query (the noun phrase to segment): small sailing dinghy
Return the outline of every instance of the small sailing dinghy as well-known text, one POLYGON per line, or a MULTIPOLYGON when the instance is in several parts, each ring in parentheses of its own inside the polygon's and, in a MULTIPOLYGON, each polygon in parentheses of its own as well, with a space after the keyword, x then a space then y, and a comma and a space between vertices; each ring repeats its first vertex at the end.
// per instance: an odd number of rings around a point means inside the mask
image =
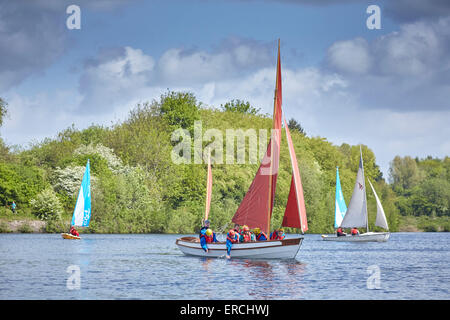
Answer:
MULTIPOLYGON (((88 227, 90 222, 91 214, 91 203, 90 180, 90 164, 88 159, 81 185, 79 191, 78 196, 73 215, 71 223, 71 227, 76 226, 88 227)), ((77 240, 81 239, 81 237, 67 233, 61 233, 62 237, 65 239, 73 239, 77 240)))
MULTIPOLYGON (((326 241, 366 242, 384 242, 388 240, 390 236, 390 232, 369 232, 368 222, 367 201, 364 173, 362 154, 361 148, 360 150, 360 158, 359 167, 353 192, 348 208, 339 227, 346 228, 351 228, 366 227, 366 233, 355 235, 347 235, 343 236, 331 235, 322 235, 322 239, 326 241)), ((369 183, 375 196, 377 207, 377 215, 375 225, 388 230, 388 225, 384 211, 380 201, 370 181, 369 183)), ((338 184, 336 189, 336 197, 338 197, 338 184)), ((340 183, 337 175, 337 185, 339 181, 339 190, 340 188, 340 183)), ((338 206, 338 199, 336 199, 336 206, 338 206)))
MULTIPOLYGON (((278 175, 282 124, 282 98, 280 52, 280 44, 278 44, 278 53, 276 83, 275 91, 272 135, 265 154, 254 179, 231 221, 240 225, 246 225, 250 228, 260 228, 265 234, 269 235, 270 229, 270 222, 274 203, 276 182, 278 175)), ((231 251, 231 258, 282 259, 294 259, 299 250, 303 239, 301 236, 280 240, 274 240, 238 243, 233 244, 231 251)), ((284 123, 292 166, 292 174, 291 185, 282 225, 286 227, 299 228, 302 234, 308 229, 302 185, 294 148, 285 118, 284 123)), ((177 247, 185 254, 206 257, 225 257, 227 253, 226 242, 208 243, 208 253, 203 250, 197 237, 183 237, 176 240, 177 247)), ((211 188, 207 188, 206 213, 209 213, 209 204, 211 197, 211 188)), ((210 164, 208 161, 208 187, 211 183, 210 172, 210 164)))

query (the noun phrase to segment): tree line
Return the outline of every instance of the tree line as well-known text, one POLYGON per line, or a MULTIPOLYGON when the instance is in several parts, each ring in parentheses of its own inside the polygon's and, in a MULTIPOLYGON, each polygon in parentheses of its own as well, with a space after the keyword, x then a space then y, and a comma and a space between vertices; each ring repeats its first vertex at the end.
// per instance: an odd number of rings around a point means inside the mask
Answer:
MULTIPOLYGON (((9 213, 5 208, 15 200, 21 213, 47 221, 47 232, 67 232, 86 162, 90 158, 92 185, 92 217, 90 227, 83 232, 110 233, 193 233, 199 230, 204 211, 206 180, 206 164, 176 164, 171 160, 175 143, 171 137, 174 130, 181 128, 193 133, 195 121, 202 121, 202 129, 239 129, 270 130, 272 125, 271 115, 261 115, 260 109, 240 100, 233 100, 217 108, 203 105, 192 93, 167 91, 158 99, 135 106, 124 120, 110 126, 93 125, 81 131, 72 126, 62 131, 53 139, 47 138, 24 149, 12 148, 6 145, 0 137, 0 195, 1 215, 9 213)), ((366 178, 372 181, 384 207, 391 231, 401 230, 402 222, 424 216, 429 220, 421 222, 431 224, 431 219, 441 219, 430 231, 448 230, 450 194, 450 161, 448 157, 444 159, 416 159, 396 157, 391 164, 388 184, 376 163, 376 156, 369 147, 362 145, 366 178)), ((298 120, 290 119, 289 125, 298 160, 305 198, 310 233, 333 233, 336 169, 338 165, 345 201, 349 203, 359 162, 359 147, 344 143, 338 147, 322 137, 308 137, 298 120)), ((220 232, 230 227, 232 218, 250 185, 259 165, 247 163, 223 164, 213 163, 213 189, 210 218, 215 229, 220 232)), ((273 228, 281 225, 291 180, 291 165, 285 137, 282 137, 280 164, 272 221, 273 228)), ((376 206, 374 195, 368 192, 369 227, 374 230, 376 206)), ((7 103, 0 99, 0 126, 7 113, 7 103)), ((202 141, 203 148, 212 142, 202 141)))

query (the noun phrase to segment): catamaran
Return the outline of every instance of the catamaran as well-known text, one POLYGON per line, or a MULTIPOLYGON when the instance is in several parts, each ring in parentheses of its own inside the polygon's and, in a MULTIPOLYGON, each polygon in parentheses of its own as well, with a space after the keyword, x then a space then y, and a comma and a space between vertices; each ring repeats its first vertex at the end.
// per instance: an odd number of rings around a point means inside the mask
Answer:
MULTIPOLYGON (((359 167, 353 192, 348 208, 342 221, 338 226, 342 228, 351 228, 366 227, 366 232, 358 235, 347 235, 343 236, 331 235, 322 235, 322 239, 326 241, 340 241, 363 242, 383 242, 388 240, 390 236, 390 232, 369 232, 368 222, 367 201, 362 153, 360 148, 360 156, 359 167)), ((375 225, 383 228, 389 230, 384 210, 370 180, 368 180, 375 197, 377 205, 377 215, 375 225)), ((336 197, 338 197, 338 191, 336 191, 336 197)), ((338 206, 338 200, 336 200, 336 206, 338 206)))
MULTIPOLYGON (((232 219, 235 224, 246 225, 250 228, 259 228, 268 235, 270 231, 270 223, 274 202, 279 165, 282 123, 282 97, 280 51, 280 43, 278 43, 278 54, 272 131, 272 135, 265 153, 255 177, 241 203, 232 219)), ((303 239, 302 235, 286 239, 239 243, 232 244, 231 258, 286 259, 294 259, 299 250, 303 239)), ((283 119, 290 155, 292 170, 292 176, 290 190, 282 224, 283 227, 299 228, 302 234, 308 229, 303 191, 298 165, 291 136, 285 119, 283 119)), ((224 257, 227 252, 226 242, 208 243, 208 253, 201 248, 198 237, 183 237, 176 240, 177 247, 185 254, 206 257, 224 257)), ((206 213, 209 212, 209 207, 211 196, 211 188, 207 188, 206 213)), ((210 164, 208 160, 208 185, 210 185, 210 164)))
MULTIPOLYGON (((90 180, 90 164, 88 159, 83 177, 79 191, 77 200, 72 217, 71 226, 77 226, 88 227, 90 222, 91 214, 91 203, 90 180)), ((78 236, 76 236, 69 233, 63 233, 61 234, 64 239, 82 239, 78 236)))

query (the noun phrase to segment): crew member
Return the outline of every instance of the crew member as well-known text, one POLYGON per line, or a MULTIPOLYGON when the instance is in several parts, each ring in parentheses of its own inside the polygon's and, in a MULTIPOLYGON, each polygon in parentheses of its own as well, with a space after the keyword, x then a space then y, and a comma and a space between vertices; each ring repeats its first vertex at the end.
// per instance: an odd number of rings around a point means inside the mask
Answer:
POLYGON ((266 234, 259 229, 261 228, 254 228, 254 230, 253 231, 256 237, 256 241, 266 241, 268 239, 266 234))
POLYGON ((342 236, 346 236, 346 234, 340 226, 336 231, 336 233, 338 237, 342 236))
POLYGON ((79 234, 77 230, 72 226, 71 227, 69 233, 72 235, 79 237, 79 234))
POLYGON ((232 229, 231 228, 227 234, 227 238, 226 243, 227 253, 226 257, 229 259, 232 246, 234 243, 238 243, 239 242, 239 238, 235 230, 232 229))

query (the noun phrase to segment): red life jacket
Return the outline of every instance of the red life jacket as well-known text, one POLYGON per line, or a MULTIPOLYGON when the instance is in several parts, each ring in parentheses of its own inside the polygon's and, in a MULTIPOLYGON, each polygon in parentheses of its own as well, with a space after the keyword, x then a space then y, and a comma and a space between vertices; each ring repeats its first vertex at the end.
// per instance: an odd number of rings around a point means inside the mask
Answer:
POLYGON ((249 242, 251 241, 251 237, 250 233, 244 233, 242 234, 243 240, 243 242, 249 242))
POLYGON ((212 233, 210 236, 209 236, 205 234, 204 236, 206 241, 206 243, 212 243, 214 238, 212 233))
POLYGON ((70 233, 75 236, 79 236, 79 234, 76 230, 76 229, 72 227, 70 230, 70 233))
POLYGON ((358 235, 359 232, 358 231, 356 228, 353 228, 351 232, 352 235, 358 235))
POLYGON ((274 231, 271 236, 271 239, 269 240, 283 240, 285 237, 284 233, 281 235, 279 235, 279 233, 275 231, 274 231))

